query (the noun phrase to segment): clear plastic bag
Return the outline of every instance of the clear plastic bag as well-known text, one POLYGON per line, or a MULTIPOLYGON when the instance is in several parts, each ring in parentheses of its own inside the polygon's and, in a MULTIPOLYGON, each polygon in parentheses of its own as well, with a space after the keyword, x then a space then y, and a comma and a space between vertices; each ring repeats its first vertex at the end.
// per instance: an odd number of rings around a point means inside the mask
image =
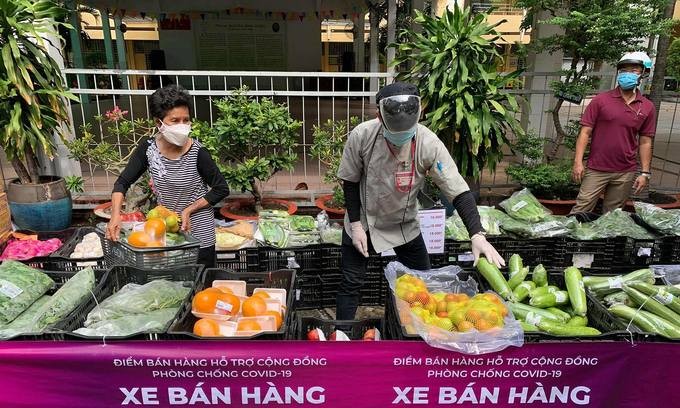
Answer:
POLYGON ((512 196, 500 203, 500 207, 509 215, 513 218, 519 220, 531 222, 538 222, 544 219, 552 213, 537 200, 537 198, 526 188, 512 194, 512 196))
POLYGON ((322 210, 317 216, 317 224, 320 234, 321 242, 340 246, 342 242, 342 237, 343 227, 338 223, 331 223, 329 218, 325 210, 322 210))
POLYGON ((635 202, 634 205, 636 213, 646 224, 662 234, 667 235, 675 235, 680 236, 680 210, 676 209, 672 210, 666 210, 651 204, 640 202, 635 202))
MULTIPOLYGON (((490 305, 488 297, 495 297, 493 306, 473 307, 469 304, 476 300, 470 299, 467 306, 454 306, 451 311, 454 320, 459 320, 458 326, 465 324, 471 326, 470 320, 477 319, 476 324, 486 319, 484 313, 492 313, 491 307, 495 315, 498 305, 502 305, 505 309, 505 315, 502 319, 502 327, 495 327, 485 331, 479 331, 474 327, 465 332, 451 331, 438 326, 428 324, 418 315, 413 312, 417 307, 412 308, 409 303, 398 296, 397 282, 399 277, 406 274, 412 275, 424 281, 429 292, 433 294, 439 292, 457 295, 466 294, 469 298, 479 294, 477 282, 469 276, 467 280, 461 280, 458 275, 463 270, 457 266, 449 266, 428 271, 418 271, 412 270, 397 262, 392 262, 385 268, 385 274, 391 289, 395 295, 396 307, 402 323, 412 325, 415 330, 430 346, 463 353, 476 355, 501 351, 509 346, 521 347, 523 343, 523 331, 519 323, 513 316, 506 304, 494 292, 487 292, 484 300, 477 300, 490 305)), ((455 303, 461 299, 450 301, 455 303)), ((448 321, 453 326, 453 320, 448 321)))
POLYGON ((74 331, 77 334, 96 337, 101 336, 128 336, 140 333, 151 333, 163 331, 175 316, 180 308, 165 308, 141 314, 121 316, 115 319, 100 321, 88 327, 84 327, 74 331))
POLYGON ((644 228, 635 223, 629 214, 620 209, 616 209, 604 215, 591 223, 585 223, 578 225, 570 235, 572 238, 580 240, 588 240, 618 237, 628 237, 636 239, 654 239, 655 237, 644 228))
POLYGON ((552 237, 565 236, 572 232, 578 225, 578 222, 573 218, 562 216, 555 216, 551 215, 538 222, 529 222, 517 220, 507 216, 501 223, 501 227, 504 231, 512 233, 522 238, 547 238, 552 237))
MULTIPOLYGON (((497 236, 502 234, 501 228, 501 218, 499 218, 499 213, 504 217, 508 216, 492 207, 482 206, 477 206, 481 223, 488 236, 497 236)), ((457 211, 455 211, 453 215, 445 220, 445 238, 457 241, 470 241, 470 236, 462 220, 457 211)))

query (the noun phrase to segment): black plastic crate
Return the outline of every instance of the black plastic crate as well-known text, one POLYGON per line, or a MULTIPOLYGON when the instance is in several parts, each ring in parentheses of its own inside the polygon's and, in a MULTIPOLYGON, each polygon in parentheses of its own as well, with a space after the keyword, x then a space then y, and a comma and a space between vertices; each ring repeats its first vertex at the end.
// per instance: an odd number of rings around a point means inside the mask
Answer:
POLYGON ((318 273, 307 273, 304 275, 296 275, 297 282, 295 292, 295 309, 300 310, 317 309, 322 308, 322 301, 323 285, 321 277, 318 273))
POLYGON ((168 246, 160 248, 136 248, 123 241, 112 241, 108 239, 103 239, 103 246, 105 262, 110 265, 124 265, 142 269, 165 269, 197 264, 200 246, 200 242, 190 234, 182 233, 187 241, 183 244, 174 246, 168 246))
MULTIPOLYGON (((72 321, 78 318, 88 303, 94 300, 88 299, 79 305, 65 317, 46 330, 44 333, 24 333, 6 340, 64 340, 63 328, 72 321)), ((95 286, 92 294, 95 298, 100 299, 104 297, 109 283, 109 271, 94 270, 95 280, 95 286)), ((46 295, 52 295, 71 278, 78 272, 71 271, 42 271, 46 274, 55 282, 55 286, 46 293, 46 295)))
POLYGON ((296 248, 287 248, 283 249, 268 247, 259 247, 259 269, 264 272, 285 269, 298 269, 302 272, 308 269, 318 269, 322 268, 321 250, 321 245, 313 245, 309 246, 296 248))
MULTIPOLYGON (((625 265, 629 258, 628 251, 632 251, 632 248, 627 237, 620 237, 616 238, 612 238, 593 240, 575 240, 570 238, 566 238, 559 243, 555 249, 557 260, 551 265, 557 267, 566 267, 574 265, 578 266, 583 270, 592 273, 610 273, 613 267, 625 265)), ((525 264, 532 264, 525 261, 525 264)))
MULTIPOLYGON (((69 319, 64 321, 58 328, 63 331, 70 337, 82 339, 101 339, 101 336, 88 336, 72 333, 83 326, 89 313, 96 307, 98 303, 116 293, 124 286, 130 283, 142 285, 155 280, 165 279, 171 281, 181 281, 190 282, 192 289, 200 278, 203 269, 203 265, 192 265, 180 266, 164 270, 144 269, 118 265, 113 267, 109 271, 109 276, 100 293, 96 298, 98 300, 91 299, 80 307, 77 312, 69 319)), ((106 336, 107 340, 137 339, 142 340, 157 340, 168 329, 170 325, 178 316, 182 308, 180 305, 180 309, 172 320, 158 333, 140 333, 127 336, 106 336)), ((182 304, 189 302, 192 290, 182 304)))
POLYGON ((330 244, 321 244, 321 251, 322 267, 328 269, 340 269, 341 265, 341 246, 334 245, 330 244))
POLYGON ((71 271, 79 271, 89 266, 96 270, 104 270, 109 269, 112 265, 108 264, 103 256, 98 258, 89 258, 75 259, 69 258, 75 248, 82 240, 84 236, 90 233, 97 233, 103 250, 103 246, 104 236, 93 227, 80 227, 61 248, 50 256, 51 267, 56 270, 71 271))
POLYGON ((216 254, 215 267, 221 269, 229 269, 238 272, 253 272, 259 270, 259 248, 244 248, 232 251, 220 250, 216 250, 216 254))
POLYGON ((659 239, 635 239, 629 238, 626 243, 627 261, 623 264, 642 267, 661 262, 662 250, 662 241, 659 239))
MULTIPOLYGON (((295 294, 296 272, 290 269, 265 272, 236 272, 219 269, 206 269, 191 295, 192 298, 198 292, 212 285, 213 280, 241 280, 246 282, 246 293, 252 295, 255 288, 279 288, 287 290, 286 311, 280 330, 273 332, 266 332, 247 337, 231 337, 227 339, 260 339, 264 340, 285 339, 287 332, 291 326, 295 294)), ((191 313, 191 302, 186 302, 180 312, 180 317, 171 326, 166 337, 172 339, 185 339, 190 338, 211 339, 193 335, 193 326, 198 319, 191 313)), ((225 340, 225 337, 215 337, 214 339, 225 340)))
POLYGON ((472 265, 474 260, 472 254, 470 241, 457 241, 450 239, 446 239, 444 244, 445 250, 444 254, 431 255, 430 257, 432 265, 432 269, 449 265, 470 266, 472 265))
MULTIPOLYGON (((46 240, 54 238, 58 238, 62 242, 62 246, 68 243, 68 242, 77 231, 77 228, 69 228, 61 231, 45 232, 36 232, 28 230, 20 230, 15 232, 29 235, 37 235, 39 240, 46 240)), ((36 257, 26 260, 17 260, 20 262, 37 269, 46 270, 60 270, 59 268, 54 266, 52 262, 51 253, 48 256, 36 257)), ((4 251, 9 241, 14 239, 10 236, 9 240, 0 244, 0 255, 4 251)), ((57 253, 59 249, 58 250, 53 253, 57 253)))
POLYGON ((309 331, 317 328, 322 330, 328 340, 331 334, 336 330, 341 330, 352 340, 362 340, 365 332, 370 329, 378 329, 384 339, 384 319, 375 318, 371 318, 359 320, 328 320, 311 317, 296 316, 295 323, 294 337, 288 337, 292 340, 307 340, 307 334, 309 331))
POLYGON ((663 264, 680 264, 680 236, 668 236, 659 239, 660 254, 658 263, 663 264))

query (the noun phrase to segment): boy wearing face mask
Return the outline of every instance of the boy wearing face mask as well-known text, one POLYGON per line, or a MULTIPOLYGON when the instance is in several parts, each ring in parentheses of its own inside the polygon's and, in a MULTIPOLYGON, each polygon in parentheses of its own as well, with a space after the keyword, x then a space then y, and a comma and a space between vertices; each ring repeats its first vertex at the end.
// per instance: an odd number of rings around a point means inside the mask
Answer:
POLYGON ((656 111, 651 101, 644 97, 638 89, 641 79, 649 75, 651 68, 651 59, 643 52, 626 53, 618 63, 617 87, 610 91, 597 95, 586 108, 581 119, 581 128, 577 141, 572 175, 575 182, 582 184, 573 213, 592 212, 600 196, 604 193, 603 214, 622 207, 629 196, 632 188, 638 195, 648 183, 651 176, 652 145, 656 127, 656 111), (591 141, 590 152, 586 168, 583 163, 584 154, 589 141, 591 141), (638 167, 638 153, 640 158, 640 176, 634 178, 638 167))
POLYGON ((474 197, 442 141, 430 130, 418 123, 422 111, 417 86, 397 81, 381 89, 376 96, 378 107, 377 118, 360 124, 352 130, 345 145, 338 176, 343 182, 346 212, 341 251, 343 279, 338 292, 336 318, 341 321, 354 319, 367 267, 369 251, 382 252, 393 248, 399 261, 409 268, 420 270, 430 270, 429 256, 419 226, 417 196, 425 181, 425 177, 428 173, 460 214, 472 239, 472 250, 476 260, 482 254, 498 266, 504 265, 503 259, 487 241, 481 224, 474 197))
POLYGON ((188 231, 201 242, 198 262, 208 267, 214 267, 216 238, 213 206, 218 203, 229 194, 227 183, 208 151, 196 140, 188 138, 191 130, 190 105, 191 96, 185 89, 176 85, 169 85, 154 92, 149 99, 149 110, 157 125, 157 133, 149 139, 142 140, 134 152, 128 164, 115 183, 112 195, 112 216, 107 228, 107 238, 114 240, 119 239, 121 222, 120 213, 124 196, 128 189, 148 170, 157 196, 158 203, 181 215, 181 230, 188 231))

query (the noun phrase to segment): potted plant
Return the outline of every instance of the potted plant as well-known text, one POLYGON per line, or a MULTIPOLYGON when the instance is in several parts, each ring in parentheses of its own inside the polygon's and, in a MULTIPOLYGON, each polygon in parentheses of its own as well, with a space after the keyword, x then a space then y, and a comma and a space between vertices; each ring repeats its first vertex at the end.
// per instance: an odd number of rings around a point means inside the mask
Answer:
POLYGON ((416 23, 422 26, 422 32, 404 31, 403 35, 406 41, 397 45, 396 65, 409 65, 408 70, 398 73, 398 79, 416 84, 419 89, 425 113, 423 123, 442 139, 458 166, 460 172, 468 181, 473 191, 478 192, 481 172, 485 168, 493 172, 504 156, 503 147, 508 144, 507 132, 512 132, 518 136, 524 132, 515 117, 519 110, 517 99, 512 93, 503 92, 503 88, 510 88, 519 76, 519 71, 506 74, 500 73, 497 68, 502 59, 495 42, 500 38, 495 28, 500 22, 494 25, 487 24, 487 15, 483 13, 472 13, 470 7, 462 9, 456 4, 452 10, 448 8, 439 19, 416 11, 416 23))
POLYGON ((59 65, 48 53, 45 37, 50 36, 59 40, 54 46, 60 46, 61 39, 57 30, 68 13, 57 2, 46 0, 16 0, 0 2, 0 47, 2 54, 0 68, 0 144, 19 178, 8 182, 7 197, 14 222, 19 228, 43 231, 66 229, 70 224, 72 213, 72 201, 63 179, 59 177, 40 175, 39 153, 51 160, 55 152, 53 134, 61 135, 63 123, 68 121, 68 99, 78 100, 67 90, 59 65))
POLYGON ((313 132, 314 138, 311 147, 311 156, 319 160, 326 168, 324 175, 323 181, 328 184, 333 185, 333 194, 319 196, 315 201, 318 208, 325 211, 331 215, 345 215, 344 202, 344 194, 341 182, 337 175, 345 143, 349 133, 359 122, 358 117, 352 117, 349 121, 345 120, 334 121, 330 120, 319 126, 313 125, 313 132))
POLYGON ((212 127, 205 123, 195 122, 193 129, 193 133, 213 156, 233 191, 251 192, 253 200, 228 201, 221 209, 221 215, 231 219, 257 219, 258 212, 264 208, 287 210, 291 215, 298 209, 294 203, 283 200, 263 200, 262 183, 266 182, 280 170, 291 170, 296 162, 297 156, 294 151, 301 122, 292 119, 286 105, 274 103, 270 98, 262 98, 258 100, 247 95, 248 89, 243 87, 227 97, 216 102, 217 118, 212 127))
MULTIPOLYGON (((550 162, 544 161, 544 139, 536 134, 532 129, 517 138, 513 146, 516 153, 520 153, 523 157, 523 162, 509 165, 506 172, 511 179, 522 186, 529 189, 538 199, 544 205, 557 215, 567 215, 576 202, 575 200, 578 194, 579 188, 572 180, 572 165, 573 157, 568 157, 550 162)), ((576 137, 579 127, 578 121, 571 121, 567 127, 567 136, 563 144, 564 150, 570 151, 572 156, 574 151, 576 137)))
MULTIPOLYGON (((99 168, 117 177, 121 174, 131 157, 137 144, 142 140, 153 135, 156 127, 153 121, 149 119, 142 119, 130 120, 125 116, 129 113, 116 106, 111 110, 107 111, 103 116, 95 116, 95 129, 102 129, 103 134, 101 138, 94 133, 92 122, 81 126, 81 136, 71 141, 65 141, 65 145, 69 150, 69 157, 84 163, 87 163, 94 168, 99 168), (118 148, 118 143, 130 146, 129 150, 118 148), (116 140, 115 145, 106 140, 116 140)), ((148 173, 131 187, 125 198, 123 219, 137 220, 141 218, 140 213, 145 212, 155 206, 155 200, 148 173)), ((110 218, 111 201, 95 207, 95 214, 103 218, 110 218)))

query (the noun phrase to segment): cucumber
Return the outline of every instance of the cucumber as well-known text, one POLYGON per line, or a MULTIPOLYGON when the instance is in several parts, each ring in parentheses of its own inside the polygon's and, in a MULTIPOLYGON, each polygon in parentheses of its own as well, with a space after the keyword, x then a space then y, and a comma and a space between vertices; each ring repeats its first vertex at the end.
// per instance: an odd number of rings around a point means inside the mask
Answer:
POLYGON ((628 284, 628 286, 646 295, 651 297, 670 309, 674 312, 680 314, 680 299, 667 291, 666 287, 661 287, 661 288, 641 282, 635 282, 628 284))
POLYGON ((525 304, 519 303, 510 302, 508 305, 515 318, 519 320, 523 320, 531 324, 536 322, 531 320, 551 320, 559 323, 559 318, 551 313, 543 309, 536 308, 525 304), (530 318, 527 321, 527 316, 530 318))
POLYGON ((641 292, 627 285, 625 285, 623 289, 628 296, 635 302, 646 310, 666 320, 674 325, 680 325, 680 315, 679 315, 656 300, 652 297, 648 296, 641 292))
POLYGON ((663 328, 668 337, 675 339, 680 339, 680 330, 677 326, 665 319, 647 311, 641 310, 639 313, 643 314, 647 318, 655 323, 659 327, 663 328))
POLYGON ((536 287, 543 287, 548 285, 547 272, 541 263, 534 268, 532 275, 532 280, 536 285, 536 287))
POLYGON ((532 325, 520 320, 520 324, 524 332, 539 332, 539 330, 536 326, 532 325))
POLYGON ((588 321, 587 317, 577 316, 573 317, 567 321, 566 325, 569 326, 578 326, 583 327, 587 326, 588 322, 588 321))
POLYGON ((580 270, 574 267, 569 267, 564 272, 564 276, 570 303, 576 315, 585 316, 587 312, 587 306, 585 289, 580 270))
POLYGON ((519 272, 510 275, 510 279, 508 280, 508 284, 512 291, 513 290, 518 286, 518 285, 524 281, 527 276, 529 272, 529 267, 523 267, 519 272))
POLYGON ((651 284, 653 284, 655 280, 653 273, 650 269, 640 269, 642 270, 637 270, 625 275, 620 275, 609 277, 604 281, 597 282, 587 287, 598 296, 602 296, 619 291, 624 284, 636 281, 645 282, 651 284))
POLYGON ((521 283, 514 288, 513 292, 516 297, 518 302, 522 301, 528 297, 531 290, 535 288, 535 284, 531 281, 526 281, 521 283))
POLYGON ((569 301, 569 294, 564 291, 558 291, 553 293, 549 293, 531 298, 529 304, 532 306, 545 309, 546 308, 567 304, 569 301))
POLYGON ((649 315, 638 312, 636 309, 620 304, 609 307, 608 309, 612 314, 624 320, 626 324, 632 323, 633 325, 644 332, 655 333, 669 338, 669 335, 662 324, 659 324, 658 320, 650 318, 649 315))
POLYGON ((504 299, 510 301, 516 301, 515 295, 512 292, 507 282, 498 268, 489 262, 485 257, 481 257, 478 262, 477 269, 480 273, 487 281, 491 285, 492 289, 504 299))
POLYGON ((530 291, 530 297, 534 297, 550 293, 554 293, 561 290, 559 288, 555 286, 549 285, 550 286, 537 287, 534 289, 530 291))
POLYGON ((601 335, 600 331, 594 328, 585 326, 571 326, 547 320, 543 320, 537 323, 537 326, 540 330, 552 335, 561 336, 579 337, 596 336, 601 335))
POLYGON ((546 309, 544 310, 546 310, 554 315, 559 318, 559 320, 563 322, 567 322, 572 316, 568 313, 556 307, 550 307, 546 309))

